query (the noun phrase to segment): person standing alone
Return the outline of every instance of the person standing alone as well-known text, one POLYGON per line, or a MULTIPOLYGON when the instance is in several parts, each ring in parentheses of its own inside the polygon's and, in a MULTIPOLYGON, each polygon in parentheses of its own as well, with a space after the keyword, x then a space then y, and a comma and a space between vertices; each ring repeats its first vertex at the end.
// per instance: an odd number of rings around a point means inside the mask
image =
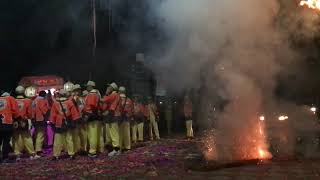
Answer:
POLYGON ((154 140, 153 139, 154 134, 156 138, 158 141, 160 138, 158 127, 159 116, 156 104, 153 101, 152 97, 148 97, 147 114, 147 119, 149 122, 149 126, 150 140, 154 140))
POLYGON ((187 138, 190 139, 192 139, 194 137, 192 124, 192 120, 193 108, 192 103, 189 96, 187 94, 184 98, 184 117, 186 125, 187 134, 187 138))

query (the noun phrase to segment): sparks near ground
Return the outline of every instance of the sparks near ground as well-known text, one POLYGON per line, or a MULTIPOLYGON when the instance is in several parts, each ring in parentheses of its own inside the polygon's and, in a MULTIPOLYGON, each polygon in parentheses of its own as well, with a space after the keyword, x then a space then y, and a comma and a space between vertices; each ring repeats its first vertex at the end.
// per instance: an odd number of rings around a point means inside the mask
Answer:
POLYGON ((320 0, 304 0, 300 1, 300 6, 307 6, 309 8, 313 9, 320 10, 320 0))
POLYGON ((241 132, 241 137, 235 137, 231 139, 232 143, 228 143, 223 146, 229 146, 225 149, 226 148, 221 149, 221 144, 219 150, 219 143, 221 143, 219 140, 219 133, 217 133, 213 130, 206 133, 206 135, 203 139, 203 154, 207 161, 223 161, 252 160, 256 159, 263 160, 267 160, 273 157, 269 149, 269 145, 267 141, 267 137, 265 125, 265 117, 260 115, 259 120, 251 121, 252 124, 250 128, 245 131, 241 132), (231 156, 225 156, 220 153, 227 153, 231 156))
MULTIPOLYGON (((272 158, 272 154, 270 153, 268 149, 267 138, 265 132, 265 122, 263 121, 258 121, 258 126, 259 132, 257 136, 258 140, 257 142, 258 158, 259 159, 263 160, 270 159, 272 158)), ((261 120, 261 117, 260 118, 261 120)))

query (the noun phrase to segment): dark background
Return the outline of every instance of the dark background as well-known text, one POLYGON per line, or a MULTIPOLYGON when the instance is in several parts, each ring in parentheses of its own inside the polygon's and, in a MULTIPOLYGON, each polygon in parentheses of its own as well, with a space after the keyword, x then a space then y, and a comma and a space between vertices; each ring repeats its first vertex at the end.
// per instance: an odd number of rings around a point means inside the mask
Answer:
MULTIPOLYGON (((141 52, 147 52, 165 45, 165 34, 159 31, 156 23, 147 18, 150 9, 145 0, 118 0, 119 3, 115 4, 107 0, 96 0, 97 32, 97 43, 96 58, 92 56, 93 39, 92 32, 92 5, 90 0, 50 0, 46 1, 40 0, 0 0, 0 90, 10 90, 16 86, 21 77, 32 75, 45 75, 52 74, 61 76, 74 82, 84 83, 89 79, 95 80, 100 88, 105 88, 107 82, 114 81, 129 87, 130 72, 135 62, 135 54, 141 52)), ((319 103, 320 81, 320 69, 319 52, 320 43, 318 35, 310 39, 299 39, 292 35, 292 46, 303 54, 303 62, 298 73, 294 73, 280 78, 276 93, 280 96, 300 102, 319 103)), ((146 77, 148 81, 154 83, 152 77, 146 77)), ((297 8, 292 11, 301 11, 302 8, 297 8)), ((298 2, 292 1, 294 6, 298 2)))
POLYGON ((97 81, 101 88, 105 88, 106 84, 111 81, 115 81, 125 85, 129 84, 127 79, 130 75, 131 65, 135 63, 135 57, 136 53, 145 52, 148 42, 153 42, 152 37, 156 37, 154 28, 144 22, 144 14, 147 10, 144 1, 136 1, 132 7, 126 0, 116 4, 109 4, 109 0, 96 0, 97 42, 96 56, 93 58, 92 11, 92 4, 90 0, 69 0, 71 1, 57 0, 42 1, 40 0, 2 0, 0 3, 0 60, 1 64, 0 77, 0 88, 7 90, 14 88, 22 76, 37 75, 45 75, 52 74, 61 76, 74 82, 83 83, 90 79, 97 81))

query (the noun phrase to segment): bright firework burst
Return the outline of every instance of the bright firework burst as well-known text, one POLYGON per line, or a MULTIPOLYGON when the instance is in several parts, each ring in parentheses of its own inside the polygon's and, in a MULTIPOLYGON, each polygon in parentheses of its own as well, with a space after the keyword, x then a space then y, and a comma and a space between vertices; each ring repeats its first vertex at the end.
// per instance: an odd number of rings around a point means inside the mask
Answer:
POLYGON ((300 1, 300 6, 307 6, 309 8, 313 9, 320 10, 320 0, 304 0, 300 1))

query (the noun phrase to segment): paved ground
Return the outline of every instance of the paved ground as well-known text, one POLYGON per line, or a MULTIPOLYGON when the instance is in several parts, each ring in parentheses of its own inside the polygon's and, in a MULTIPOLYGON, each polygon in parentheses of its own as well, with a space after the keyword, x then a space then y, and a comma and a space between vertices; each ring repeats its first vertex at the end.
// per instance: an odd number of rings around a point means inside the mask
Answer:
POLYGON ((285 161, 269 162, 259 165, 244 166, 235 168, 223 169, 207 172, 196 172, 188 170, 185 163, 185 158, 191 151, 197 151, 197 147, 196 143, 179 139, 173 140, 162 140, 158 142, 150 143, 146 143, 144 147, 137 148, 113 159, 107 158, 105 154, 101 154, 98 159, 92 160, 86 157, 79 157, 75 160, 68 160, 50 161, 49 157, 32 161, 24 158, 22 162, 9 164, 0 164, 0 179, 213 179, 224 180, 235 179, 244 180, 257 179, 262 180, 266 179, 275 180, 291 180, 293 179, 320 180, 320 159, 305 159, 285 161))
POLYGON ((280 162, 256 166, 247 166, 235 168, 225 169, 209 172, 203 173, 195 172, 191 172, 189 177, 194 178, 209 177, 209 179, 225 179, 254 180, 258 179, 261 180, 292 180, 296 179, 307 180, 316 180, 320 179, 320 160, 315 161, 313 160, 304 160, 300 161, 280 162))

